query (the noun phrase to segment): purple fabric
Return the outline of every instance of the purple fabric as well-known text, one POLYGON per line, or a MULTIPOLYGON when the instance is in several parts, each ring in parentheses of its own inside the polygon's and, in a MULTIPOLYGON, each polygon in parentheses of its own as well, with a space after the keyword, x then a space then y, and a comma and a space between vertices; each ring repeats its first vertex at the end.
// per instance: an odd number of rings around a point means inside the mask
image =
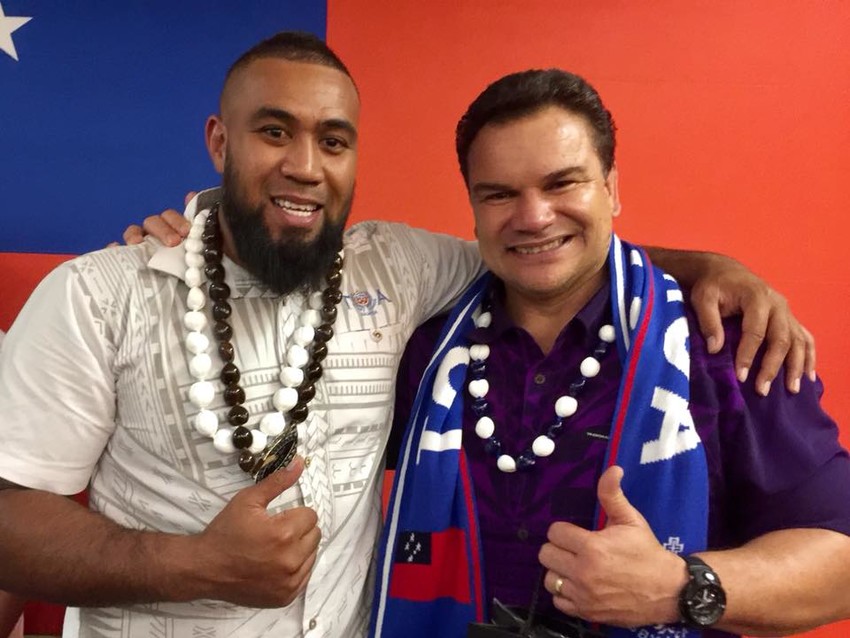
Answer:
MULTIPOLYGON (((691 354, 691 412, 706 450, 710 488, 709 548, 734 547, 768 531, 793 527, 822 527, 850 534, 850 459, 837 441, 837 427, 818 405, 823 386, 803 379, 801 393, 794 397, 781 386, 781 372, 768 398, 757 396, 752 380, 740 385, 734 375, 734 353, 740 337, 739 321, 726 321, 726 345, 719 355, 708 355, 693 314, 689 311, 691 354)), ((475 417, 467 406, 464 416, 464 448, 470 463, 478 505, 488 595, 509 604, 527 606, 540 572, 537 555, 551 521, 564 520, 591 529, 595 505, 595 488, 603 462, 621 370, 613 348, 603 359, 600 374, 589 382, 579 400, 579 411, 565 422, 565 432, 557 439, 555 452, 527 472, 503 474, 474 432, 475 417)), ((562 331, 550 353, 546 357, 528 333, 513 324, 495 294, 491 327, 472 331, 471 341, 492 345, 487 371, 491 412, 503 450, 517 457, 554 419, 554 402, 578 376, 579 363, 597 346, 599 327, 611 321, 609 292, 604 287, 562 331)), ((420 327, 410 340, 399 371, 393 432, 396 441, 404 428, 421 373, 431 354, 443 320, 437 318, 420 327)), ((558 614, 545 592, 541 599, 545 613, 558 614)), ((388 463, 393 464, 394 452, 391 441, 388 463)), ((706 632, 706 636, 729 635, 722 632, 706 632)))

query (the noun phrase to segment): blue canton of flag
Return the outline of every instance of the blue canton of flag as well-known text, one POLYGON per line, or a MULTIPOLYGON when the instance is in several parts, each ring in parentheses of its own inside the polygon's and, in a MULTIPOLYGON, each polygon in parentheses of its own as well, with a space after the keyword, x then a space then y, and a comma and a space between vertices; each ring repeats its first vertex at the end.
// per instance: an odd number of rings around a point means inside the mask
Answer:
POLYGON ((166 207, 182 205, 185 191, 215 185, 219 180, 204 149, 204 118, 218 109, 218 93, 228 66, 246 49, 279 30, 299 29, 325 37, 327 5, 324 1, 258 0, 248 3, 148 0, 126 0, 122 2, 0 0, 0 252, 77 253, 99 248, 118 238, 124 227, 166 207))

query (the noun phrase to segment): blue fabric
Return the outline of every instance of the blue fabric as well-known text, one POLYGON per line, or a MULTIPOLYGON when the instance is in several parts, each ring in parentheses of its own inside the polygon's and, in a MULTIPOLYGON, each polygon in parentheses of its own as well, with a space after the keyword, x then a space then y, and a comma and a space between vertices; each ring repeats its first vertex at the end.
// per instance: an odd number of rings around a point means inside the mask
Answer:
MULTIPOLYGON (((404 439, 379 552, 371 635, 376 637, 465 636, 468 623, 486 620, 486 596, 473 491, 461 444, 462 412, 469 353, 464 337, 471 329, 491 277, 487 274, 474 284, 452 312, 421 382, 404 439), (462 529, 465 554, 448 563, 429 553, 426 564, 411 569, 410 562, 419 560, 417 533, 429 534, 462 529), (434 572, 439 569, 450 571, 465 570, 470 596, 458 595, 457 577, 453 587, 431 585, 444 582, 434 572), (423 588, 435 594, 433 598, 422 597, 423 588)), ((691 553, 706 548, 708 486, 705 456, 688 409, 688 331, 681 291, 673 279, 652 266, 644 253, 613 236, 609 252, 610 280, 617 348, 624 372, 619 391, 605 467, 617 464, 624 468, 623 490, 631 502, 643 513, 661 543, 673 551, 691 553)), ((699 635, 684 629, 658 626, 629 629, 607 628, 610 637, 638 636, 644 638, 699 635)), ((597 528, 605 525, 604 513, 599 511, 597 528)))

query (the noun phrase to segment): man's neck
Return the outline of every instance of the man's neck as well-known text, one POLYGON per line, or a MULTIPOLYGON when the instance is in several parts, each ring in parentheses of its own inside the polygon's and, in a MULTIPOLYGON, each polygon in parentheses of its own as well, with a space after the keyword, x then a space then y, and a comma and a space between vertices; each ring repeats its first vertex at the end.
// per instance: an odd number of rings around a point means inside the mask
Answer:
POLYGON ((557 295, 536 296, 505 286, 505 306, 508 314, 517 326, 521 327, 529 333, 545 355, 549 353, 562 330, 581 310, 608 280, 607 266, 591 278, 557 295))

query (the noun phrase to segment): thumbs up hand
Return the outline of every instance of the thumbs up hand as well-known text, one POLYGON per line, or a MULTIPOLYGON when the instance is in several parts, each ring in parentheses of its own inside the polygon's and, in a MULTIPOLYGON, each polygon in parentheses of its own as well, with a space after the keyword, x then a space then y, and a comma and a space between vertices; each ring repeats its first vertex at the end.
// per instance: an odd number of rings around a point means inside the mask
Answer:
POLYGON ((684 560, 661 546, 643 516, 631 505, 621 488, 622 468, 614 466, 607 469, 600 478, 597 488, 599 502, 607 517, 606 527, 597 531, 590 531, 567 522, 555 522, 549 527, 548 540, 539 553, 540 563, 548 569, 544 581, 545 588, 552 593, 555 607, 564 613, 590 621, 624 627, 676 622, 679 618, 677 603, 679 593, 687 580, 684 560))
POLYGON ((276 497, 295 484, 303 469, 303 460, 297 456, 286 468, 279 470, 257 484, 246 488, 237 493, 201 534, 196 537, 203 565, 193 577, 206 580, 205 597, 253 607, 278 607, 290 604, 305 587, 316 559, 321 533, 317 525, 317 515, 311 508, 294 507, 277 514, 269 514, 266 508, 276 497))

